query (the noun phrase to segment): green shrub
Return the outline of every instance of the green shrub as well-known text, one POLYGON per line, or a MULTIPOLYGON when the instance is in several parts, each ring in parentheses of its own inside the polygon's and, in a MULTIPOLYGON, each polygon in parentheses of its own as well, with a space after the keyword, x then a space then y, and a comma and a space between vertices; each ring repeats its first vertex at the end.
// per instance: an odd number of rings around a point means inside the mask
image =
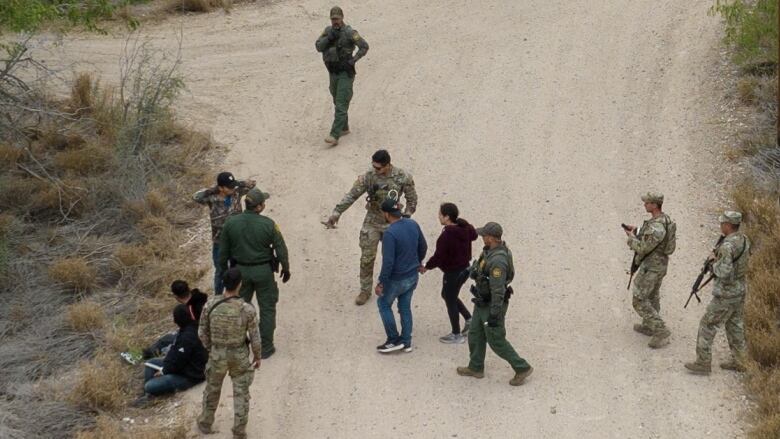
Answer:
POLYGON ((716 0, 712 11, 720 14, 725 19, 725 41, 736 49, 735 60, 738 64, 746 65, 776 64, 778 60, 778 0, 716 0))

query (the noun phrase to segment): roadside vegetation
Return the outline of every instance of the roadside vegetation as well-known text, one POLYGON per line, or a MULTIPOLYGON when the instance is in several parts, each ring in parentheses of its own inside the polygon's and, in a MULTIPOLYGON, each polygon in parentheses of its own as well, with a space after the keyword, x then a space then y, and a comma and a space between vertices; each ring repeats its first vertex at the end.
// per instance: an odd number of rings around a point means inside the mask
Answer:
POLYGON ((129 38, 122 56, 118 85, 106 85, 89 73, 77 73, 66 85, 30 56, 30 38, 7 44, 0 58, 0 285, 0 429, 0 437, 9 439, 26 438, 185 438, 186 430, 175 412, 161 415, 162 427, 147 413, 152 422, 132 424, 121 419, 142 414, 126 407, 142 390, 141 367, 128 365, 119 358, 120 351, 139 351, 163 332, 174 327, 170 314, 173 303, 167 287, 177 277, 195 283, 203 274, 194 262, 196 237, 205 234, 201 212, 190 203, 190 193, 212 179, 209 163, 215 151, 211 138, 180 124, 172 109, 184 84, 178 72, 179 56, 155 51, 136 38, 129 38), (53 93, 69 88, 66 98, 53 93))
POLYGON ((745 382, 754 402, 755 420, 749 435, 751 439, 780 439, 780 149, 776 132, 778 85, 778 2, 774 0, 737 0, 733 1, 717 1, 713 10, 723 16, 725 23, 725 41, 733 49, 733 60, 742 70, 734 91, 743 106, 745 127, 740 134, 741 143, 728 153, 746 168, 744 177, 733 190, 733 198, 738 207, 745 215, 746 230, 754 244, 749 273, 749 290, 745 306, 746 334, 749 346, 749 357, 745 382))

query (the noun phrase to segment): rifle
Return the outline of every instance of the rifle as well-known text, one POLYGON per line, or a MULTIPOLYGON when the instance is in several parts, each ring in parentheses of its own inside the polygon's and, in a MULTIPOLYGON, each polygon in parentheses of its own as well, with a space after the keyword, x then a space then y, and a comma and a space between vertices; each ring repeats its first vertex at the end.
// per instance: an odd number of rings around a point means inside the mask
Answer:
MULTIPOLYGON (((696 297, 698 303, 702 303, 698 293, 714 278, 714 274, 711 273, 713 261, 709 257, 705 260, 701 271, 697 277, 692 287, 690 295, 685 303, 684 308, 688 308, 687 307, 693 297, 696 297), (704 282, 704 277, 710 272, 710 276, 704 282)), ((725 238, 725 235, 721 235, 716 244, 713 251, 717 250, 725 238)))
MULTIPOLYGON (((639 267, 639 264, 635 262, 636 258, 636 252, 632 260, 630 268, 630 275, 629 280, 627 286, 627 290, 630 290, 630 288, 633 278, 634 274, 635 274, 639 267)), ((624 230, 628 231, 630 230, 629 226, 621 222, 621 226, 624 230)))

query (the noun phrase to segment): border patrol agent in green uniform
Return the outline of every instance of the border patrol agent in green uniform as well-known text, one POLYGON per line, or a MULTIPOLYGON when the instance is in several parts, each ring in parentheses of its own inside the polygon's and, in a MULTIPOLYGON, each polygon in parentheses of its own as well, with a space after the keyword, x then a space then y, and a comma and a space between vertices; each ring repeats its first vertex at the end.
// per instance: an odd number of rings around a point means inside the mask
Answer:
POLYGON ((692 373, 705 375, 710 373, 712 356, 711 347, 718 328, 721 324, 725 324, 725 330, 732 357, 729 361, 720 363, 721 369, 742 371, 744 368, 741 362, 745 357, 746 345, 744 332, 743 309, 747 287, 746 278, 751 244, 747 236, 739 230, 742 220, 742 214, 734 211, 726 211, 719 218, 721 231, 725 238, 710 257, 714 279, 713 298, 700 322, 696 348, 697 360, 684 365, 692 373))
POLYGON ((505 318, 512 289, 508 286, 514 278, 514 269, 511 252, 501 238, 503 231, 501 226, 494 222, 489 222, 483 227, 477 229, 477 233, 482 236, 485 246, 481 255, 470 267, 470 276, 477 282, 472 288, 474 307, 472 319, 468 334, 470 361, 468 367, 457 367, 457 373, 462 376, 484 377, 484 363, 486 352, 486 343, 500 357, 508 362, 515 372, 515 376, 509 381, 509 385, 520 386, 534 370, 526 361, 518 355, 512 346, 506 339, 505 318))
POLYGON ((358 32, 343 22, 344 13, 340 7, 335 6, 330 10, 331 26, 327 27, 316 41, 315 46, 318 52, 322 53, 323 60, 330 76, 330 92, 332 96, 335 109, 335 114, 330 134, 324 141, 335 146, 341 136, 349 134, 348 109, 353 93, 353 84, 356 73, 355 63, 369 51, 369 44, 360 36, 358 32), (357 45, 358 51, 352 56, 357 45))
POLYGON ((265 202, 270 195, 254 187, 245 197, 246 210, 242 214, 232 216, 226 221, 221 235, 220 252, 220 268, 225 271, 232 260, 242 273, 243 279, 240 295, 249 304, 256 293, 259 310, 259 329, 262 341, 262 359, 269 358, 275 351, 273 339, 276 324, 276 305, 278 301, 279 291, 273 274, 277 271, 280 263, 282 283, 286 283, 290 278, 290 271, 287 248, 279 227, 273 220, 260 214, 265 208, 265 202))
POLYGON ((245 439, 249 408, 250 395, 249 390, 254 378, 254 370, 260 367, 261 343, 256 321, 257 315, 253 306, 242 300, 238 294, 242 279, 241 271, 234 267, 227 271, 223 278, 226 290, 224 296, 213 296, 204 307, 198 331, 203 345, 209 352, 209 359, 206 368, 206 384, 203 395, 202 413, 197 420, 198 429, 205 434, 213 433, 212 427, 216 410, 218 406, 225 375, 229 374, 233 385, 234 423, 232 430, 234 439, 245 439), (253 357, 251 362, 249 358, 250 349, 253 357))

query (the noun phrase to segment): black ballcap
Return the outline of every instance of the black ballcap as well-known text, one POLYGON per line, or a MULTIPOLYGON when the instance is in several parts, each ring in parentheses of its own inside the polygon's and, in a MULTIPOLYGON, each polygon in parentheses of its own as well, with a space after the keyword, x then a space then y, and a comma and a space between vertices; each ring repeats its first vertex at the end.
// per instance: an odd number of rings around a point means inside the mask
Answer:
POLYGON ((232 189, 236 188, 239 184, 231 172, 221 172, 217 177, 217 185, 222 187, 226 187, 232 189))
POLYGON ((402 213, 398 206, 398 202, 392 198, 388 198, 381 204, 381 209, 382 211, 397 217, 401 217, 402 213))

